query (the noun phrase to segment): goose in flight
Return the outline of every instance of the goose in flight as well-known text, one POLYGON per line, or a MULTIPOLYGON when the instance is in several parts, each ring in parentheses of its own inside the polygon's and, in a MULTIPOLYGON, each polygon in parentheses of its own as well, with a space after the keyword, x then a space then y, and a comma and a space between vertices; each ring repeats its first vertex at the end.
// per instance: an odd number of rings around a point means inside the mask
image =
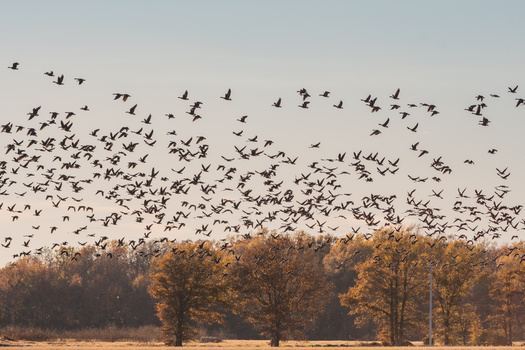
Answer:
POLYGON ((19 63, 17 62, 15 62, 12 64, 13 65, 7 68, 14 70, 18 70, 19 63))
POLYGON ((135 110, 137 106, 137 104, 136 104, 132 107, 131 107, 129 111, 127 111, 125 112, 131 115, 135 115, 135 110))
POLYGON ((417 122, 416 125, 413 127, 412 128, 408 127, 406 128, 413 132, 417 132, 418 124, 417 122))
POLYGON ((396 100, 400 99, 399 98, 400 89, 398 88, 394 94, 389 97, 396 100))
POLYGON ((274 102, 273 105, 274 107, 281 108, 281 98, 280 98, 276 101, 278 102, 274 102))
POLYGON ((65 85, 63 84, 64 76, 65 75, 62 75, 56 79, 58 80, 53 82, 54 83, 58 85, 65 85))
POLYGON ((222 99, 227 100, 231 100, 231 90, 230 88, 224 96, 221 96, 222 99))
POLYGON ((301 105, 297 105, 301 108, 306 109, 308 108, 308 103, 309 105, 310 101, 304 101, 301 105))
POLYGON ((482 117, 484 118, 479 122, 479 125, 484 126, 488 126, 489 122, 490 124, 490 119, 489 121, 486 117, 482 117))
POLYGON ((184 100, 188 100, 188 91, 186 90, 183 94, 183 95, 177 98, 184 100))

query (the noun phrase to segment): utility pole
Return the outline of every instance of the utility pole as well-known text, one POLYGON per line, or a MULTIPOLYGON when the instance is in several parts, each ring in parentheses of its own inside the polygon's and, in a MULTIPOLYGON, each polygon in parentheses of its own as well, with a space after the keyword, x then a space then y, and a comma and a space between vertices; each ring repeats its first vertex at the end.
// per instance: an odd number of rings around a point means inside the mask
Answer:
POLYGON ((432 268, 432 264, 430 264, 430 292, 429 315, 429 346, 432 346, 432 312, 433 304, 432 306, 433 290, 433 285, 432 268))

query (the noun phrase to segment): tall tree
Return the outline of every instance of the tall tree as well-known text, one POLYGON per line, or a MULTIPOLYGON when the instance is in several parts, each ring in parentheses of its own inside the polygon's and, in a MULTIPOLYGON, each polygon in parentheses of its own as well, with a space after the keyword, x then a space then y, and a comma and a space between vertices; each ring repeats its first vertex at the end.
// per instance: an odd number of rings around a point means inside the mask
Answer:
POLYGON ((407 340, 407 330, 416 328, 421 324, 422 314, 419 308, 428 288, 428 271, 426 267, 425 238, 416 234, 413 228, 403 228, 398 230, 388 227, 383 227, 375 232, 366 244, 373 250, 373 258, 360 262, 356 267, 358 277, 355 285, 349 288, 348 293, 339 295, 342 305, 350 307, 350 314, 358 315, 356 322, 361 326, 372 320, 378 327, 379 337, 391 345, 400 346, 407 340))
POLYGON ((436 307, 438 311, 436 319, 436 331, 442 338, 444 345, 450 345, 458 339, 454 339, 459 336, 461 315, 466 311, 462 308, 467 308, 466 299, 475 281, 480 275, 482 271, 480 267, 484 264, 483 257, 481 252, 483 247, 480 245, 469 247, 464 241, 455 241, 449 242, 439 239, 439 242, 435 242, 431 247, 431 253, 433 264, 433 294, 436 301, 436 307))
POLYGON ((293 236, 289 235, 277 235, 274 233, 261 235, 249 241, 236 242, 235 249, 239 254, 232 265, 231 272, 235 283, 237 311, 249 321, 261 334, 270 338, 272 347, 279 347, 280 341, 292 336, 300 337, 304 335, 303 331, 314 322, 328 298, 331 287, 327 282, 320 259, 312 247, 315 243, 310 236, 303 233, 299 233, 293 236))
POLYGON ((159 300, 156 307, 160 318, 163 324, 162 330, 168 344, 172 344, 176 346, 182 346, 183 341, 193 339, 196 334, 194 323, 223 323, 223 315, 219 307, 227 307, 229 298, 227 278, 224 273, 224 257, 207 242, 187 242, 174 245, 171 252, 152 261, 150 294, 159 300))
POLYGON ((377 328, 370 324, 365 327, 357 327, 355 323, 356 315, 349 315, 347 308, 341 306, 339 295, 347 292, 350 287, 354 286, 358 275, 356 270, 356 266, 366 260, 372 258, 372 250, 370 245, 366 244, 365 235, 350 234, 339 239, 336 244, 332 244, 329 254, 323 258, 323 263, 328 275, 328 280, 334 284, 334 292, 326 306, 326 311, 317 319, 317 324, 321 326, 316 333, 319 339, 335 340, 336 339, 371 339, 375 337, 377 328))
POLYGON ((492 274, 492 281, 490 294, 493 299, 494 312, 491 316, 491 322, 495 329, 499 329, 503 334, 505 345, 512 345, 513 339, 515 335, 517 326, 523 321, 524 308, 523 303, 523 296, 525 292, 525 267, 520 263, 521 255, 516 253, 511 252, 523 247, 523 242, 502 250, 502 254, 497 261, 497 265, 492 274))

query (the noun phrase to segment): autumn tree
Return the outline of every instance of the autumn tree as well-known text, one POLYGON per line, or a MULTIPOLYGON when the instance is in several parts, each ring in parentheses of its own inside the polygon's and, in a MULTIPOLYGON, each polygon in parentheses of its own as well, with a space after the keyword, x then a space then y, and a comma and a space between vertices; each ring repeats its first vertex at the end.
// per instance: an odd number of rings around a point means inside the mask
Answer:
POLYGON ((231 268, 231 274, 234 280, 237 311, 251 323, 262 335, 270 338, 272 347, 279 346, 280 341, 292 337, 304 337, 304 330, 314 322, 316 317, 322 310, 324 304, 328 298, 331 287, 327 282, 320 259, 312 247, 316 244, 311 237, 301 233, 292 235, 260 234, 251 240, 236 242, 235 247, 237 257, 231 268))
POLYGON ((37 254, 24 257, 10 263, 0 270, 0 327, 7 325, 26 326, 63 330, 67 329, 140 326, 145 325, 158 325, 159 321, 155 314, 154 300, 148 292, 149 279, 136 266, 146 264, 147 259, 129 251, 132 250, 114 241, 109 241, 104 250, 91 245, 80 248, 62 246, 52 250, 45 247, 37 254))
POLYGON ((34 257, 30 256, 21 258, 15 263, 11 263, 2 269, 0 276, 0 290, 2 305, 0 312, 4 320, 10 325, 20 325, 25 324, 31 326, 35 326, 44 321, 52 319, 55 314, 56 309, 54 306, 56 299, 57 285, 56 281, 43 263, 34 257))
POLYGON ((379 337, 391 345, 399 346, 403 344, 407 339, 409 329, 416 329, 420 325, 423 316, 419 307, 428 290, 428 270, 425 265, 427 259, 425 253, 425 237, 417 235, 414 228, 404 228, 397 230, 390 227, 384 227, 374 232, 372 236, 366 243, 372 251, 372 258, 360 262, 355 266, 358 275, 355 285, 349 288, 348 292, 340 295, 341 304, 350 308, 349 313, 358 316, 356 321, 360 326, 372 321, 378 326, 379 337))
POLYGON ((365 236, 356 234, 350 234, 339 238, 335 244, 331 245, 329 253, 323 258, 323 262, 327 275, 328 280, 334 284, 334 292, 326 306, 326 311, 317 319, 317 324, 324 326, 319 328, 318 336, 323 339, 363 339, 375 336, 376 330, 373 324, 369 324, 363 327, 356 327, 354 314, 349 315, 347 307, 341 307, 339 295, 348 292, 349 288, 355 285, 357 278, 356 266, 366 260, 372 258, 372 250, 370 245, 366 243, 365 236))
POLYGON ((431 243, 430 253, 432 258, 433 272, 433 295, 435 300, 435 304, 438 311, 435 320, 436 328, 436 332, 442 339, 444 345, 450 345, 458 340, 462 316, 469 307, 467 302, 467 298, 476 279, 479 278, 481 271, 480 267, 483 263, 483 258, 481 253, 482 245, 473 246, 469 246, 463 241, 454 241, 448 242, 442 237, 431 243))
POLYGON ((490 320, 495 329, 500 330, 503 335, 505 345, 511 345, 516 332, 517 325, 519 325, 525 310, 523 304, 523 297, 525 290, 525 268, 521 262, 521 255, 513 252, 521 248, 523 251, 523 242, 501 250, 503 251, 497 260, 497 264, 491 276, 492 281, 490 294, 493 299, 494 310, 490 320))
POLYGON ((196 336, 195 324, 222 322, 224 317, 219 307, 227 307, 229 298, 228 292, 229 288, 224 272, 224 257, 220 255, 218 250, 213 248, 209 242, 184 242, 173 245, 172 251, 159 258, 152 261, 152 266, 150 291, 151 295, 158 299, 157 308, 157 313, 163 324, 162 331, 168 344, 172 344, 176 346, 182 346, 183 341, 192 339, 196 336))

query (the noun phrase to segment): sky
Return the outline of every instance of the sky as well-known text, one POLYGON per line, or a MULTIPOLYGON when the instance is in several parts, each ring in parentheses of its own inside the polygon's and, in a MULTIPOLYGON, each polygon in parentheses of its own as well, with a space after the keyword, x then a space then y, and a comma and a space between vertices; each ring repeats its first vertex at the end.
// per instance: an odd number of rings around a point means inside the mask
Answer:
MULTIPOLYGON (((370 193, 396 194, 401 216, 407 191, 416 188, 421 199, 430 200, 453 220, 450 210, 461 188, 474 197, 474 189, 483 189, 487 194, 501 183, 513 190, 503 199, 510 205, 521 205, 525 188, 519 180, 525 173, 522 135, 525 107, 515 107, 517 98, 524 97, 525 47, 520 44, 525 27, 522 17, 525 7, 522 1, 289 1, 0 1, 0 40, 2 44, 0 68, 0 124, 39 126, 48 119, 49 111, 75 111, 73 133, 82 143, 97 142, 88 133, 98 128, 100 134, 119 131, 124 125, 133 130, 154 130, 158 144, 150 148, 139 139, 137 155, 149 154, 148 163, 137 165, 137 171, 149 173, 154 166, 172 180, 175 171, 187 165, 186 176, 197 174, 202 164, 215 167, 224 162, 219 156, 237 157, 234 147, 263 150, 272 155, 282 150, 291 158, 299 157, 297 166, 279 163, 278 180, 293 189, 293 179, 312 170, 307 166, 316 160, 324 165, 346 151, 345 163, 335 165, 353 175, 340 177, 341 191, 354 193, 350 199, 357 202, 370 193), (359 180, 349 158, 360 149, 363 155, 377 152, 391 162, 401 157, 399 174, 382 177, 371 164, 374 181, 367 183, 359 180), (167 154, 165 146, 170 140, 185 141, 194 136, 193 147, 197 136, 205 136, 210 158, 187 163, 167 154), (481 118, 464 109, 478 103, 478 94, 486 97, 483 115, 491 121, 488 127, 477 125, 481 118), (450 174, 438 174, 428 165, 440 156, 454 171, 450 174), (194 101, 204 102, 195 123, 187 112, 194 101), (298 108, 303 99, 296 91, 305 88, 311 95, 309 109, 298 108), (381 110, 375 113, 362 101, 371 93, 381 110), (394 100, 388 97, 400 88, 400 110, 389 110, 394 100), (419 157, 408 148, 417 142, 430 153, 419 157), (50 71, 65 76, 64 87, 52 83, 57 79, 43 74, 50 71), (434 104, 439 113, 431 118, 421 103, 434 104), (441 179, 415 184, 407 175, 441 179), (41 105, 41 115, 29 121, 26 113, 41 105), (128 102, 112 100, 116 92, 132 95, 128 102), (496 168, 512 172, 506 181, 497 176, 496 168), (135 104, 139 105, 135 116, 125 113, 135 104), (263 148, 263 140, 274 140, 273 148, 263 148), (221 99, 229 88, 232 92, 232 101, 221 99), (176 130, 178 136, 170 139, 164 131, 176 130), (86 78, 86 83, 78 86, 73 77, 86 78), (431 194, 444 190, 442 202, 431 194), (411 115, 402 120, 398 111, 408 111, 411 115), (151 113, 152 125, 140 122, 151 113), (20 62, 19 70, 7 69, 14 62, 20 62), (189 90, 189 101, 177 98, 189 90), (282 109, 271 106, 282 97, 282 109), (475 167, 464 164, 465 159, 475 160, 475 167), (369 136, 374 129, 382 131, 381 135, 369 136), (486 153, 491 148, 499 150, 494 156, 486 153), (343 100, 343 110, 332 107, 343 100), (329 99, 318 95, 330 90, 329 99), (417 133, 406 130, 418 124, 417 133), (380 126, 389 117, 389 128, 380 126), (258 135, 258 143, 246 141, 258 135), (78 110, 88 104, 90 112, 78 110), (409 111, 408 103, 419 105, 409 111), (237 121, 245 114, 247 123, 237 121), (518 85, 515 95, 508 90, 518 85), (232 134, 244 130, 241 138, 232 134), (309 146, 321 142, 318 149, 309 146)), ((139 239, 144 232, 144 224, 124 219, 117 226, 108 228, 85 221, 85 216, 66 208, 80 205, 69 198, 55 211, 43 194, 23 193, 29 170, 14 174, 11 154, 0 156, 7 163, 5 178, 16 181, 0 200, 4 203, 0 213, 0 242, 6 244, 5 236, 14 238, 9 248, 0 248, 0 265, 12 260, 12 255, 55 243, 93 241, 104 235, 139 239), (37 207, 43 209, 42 217, 31 215, 37 207), (89 227, 80 234, 71 233, 85 224, 89 227), (66 214, 73 216, 73 222, 61 221, 66 214), (15 203, 19 214, 6 210, 15 203), (59 229, 51 235, 48 228, 57 225, 59 229), (32 209, 22 210, 25 204, 32 204, 32 209)), ((79 196, 102 216, 115 212, 114 204, 95 196, 97 188, 109 192, 112 181, 93 182, 79 196)), ((208 223, 195 218, 184 230, 165 232, 155 223, 152 235, 199 239, 193 230, 208 223)), ((266 157, 234 160, 238 173, 261 170, 278 161, 266 157)), ((331 215, 317 219, 339 229, 335 234, 344 236, 362 224, 331 215)), ((0 133, 0 147, 23 140, 27 146, 27 135, 0 133)), ((62 139, 64 133, 56 127, 45 128, 38 137, 62 139)), ((77 178, 89 178, 95 170, 87 163, 75 172, 77 178)), ((48 153, 41 160, 46 169, 62 165, 48 153)), ((172 195, 168 218, 180 208, 181 199, 172 195)), ((213 202, 227 196, 238 200, 237 191, 212 194, 213 202)), ((223 227, 216 227, 210 238, 224 238, 223 227)), ((57 150, 52 155, 70 159, 71 151, 57 150)), ((254 193, 264 193, 263 184, 253 183, 254 193)), ((215 181, 217 173, 205 174, 206 180, 215 181)), ((117 167, 126 168, 131 154, 117 167)), ((106 158, 105 151, 96 151, 95 156, 106 158)), ((510 233, 505 233, 500 241, 508 241, 510 233)), ((126 144, 138 137, 130 134, 126 144)), ((58 197, 51 187, 47 193, 58 197)), ((197 192, 191 200, 199 201, 197 192)), ((249 203, 242 204, 249 213, 249 203)), ((130 206, 142 204, 132 200, 130 206)))

